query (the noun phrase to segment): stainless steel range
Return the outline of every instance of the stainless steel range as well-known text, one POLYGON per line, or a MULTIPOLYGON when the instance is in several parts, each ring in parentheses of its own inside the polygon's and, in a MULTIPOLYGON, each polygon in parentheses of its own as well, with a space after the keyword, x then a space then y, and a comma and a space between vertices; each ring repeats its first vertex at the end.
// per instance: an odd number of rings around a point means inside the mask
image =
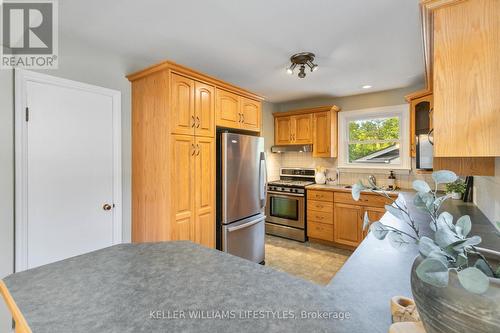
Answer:
POLYGON ((269 234, 304 242, 306 241, 306 226, 305 219, 306 213, 305 190, 305 186, 314 184, 315 170, 306 168, 280 168, 280 180, 269 182, 267 188, 266 223, 265 229, 267 234, 269 234))

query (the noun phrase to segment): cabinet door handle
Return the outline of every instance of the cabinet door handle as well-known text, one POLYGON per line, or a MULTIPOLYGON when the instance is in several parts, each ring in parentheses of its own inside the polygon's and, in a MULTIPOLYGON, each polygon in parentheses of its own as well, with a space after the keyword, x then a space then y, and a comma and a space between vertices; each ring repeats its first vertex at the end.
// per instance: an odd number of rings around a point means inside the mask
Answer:
POLYGON ((197 146, 197 151, 196 156, 199 156, 200 154, 200 148, 199 144, 195 145, 197 146))
POLYGON ((196 152, 196 148, 194 144, 192 144, 192 151, 191 156, 194 156, 196 152))
POLYGON ((244 113, 240 114, 242 115, 242 123, 246 122, 245 121, 244 113))
POLYGON ((198 116, 196 117, 197 123, 196 128, 199 128, 201 123, 200 119, 198 116))
POLYGON ((194 128, 195 127, 196 119, 195 121, 195 116, 193 115, 191 116, 192 120, 192 124, 191 127, 194 128))

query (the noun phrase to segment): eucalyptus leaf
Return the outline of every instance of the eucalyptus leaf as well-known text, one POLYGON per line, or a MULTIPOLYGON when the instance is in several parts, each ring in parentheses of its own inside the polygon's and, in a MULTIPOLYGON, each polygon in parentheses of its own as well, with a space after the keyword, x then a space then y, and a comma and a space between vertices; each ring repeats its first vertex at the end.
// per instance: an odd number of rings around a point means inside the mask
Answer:
POLYGON ((449 213, 445 211, 446 212, 442 212, 438 217, 437 221, 436 221, 438 229, 447 228, 451 230, 454 230, 453 220, 453 216, 449 213))
POLYGON ((465 269, 458 272, 458 278, 462 286, 467 290, 472 293, 479 294, 485 293, 489 286, 489 279, 482 271, 475 267, 470 267, 465 269))
POLYGON ((482 271, 486 276, 490 277, 494 277, 494 273, 490 267, 486 262, 485 260, 480 258, 481 259, 478 259, 474 265, 474 267, 475 267, 482 271))
POLYGON ((444 263, 437 259, 433 258, 426 258, 420 263, 416 269, 416 273, 419 278, 426 283, 430 284, 436 287, 447 287, 449 279, 448 267, 444 263))
POLYGON ((447 170, 440 170, 432 173, 432 177, 436 184, 443 184, 452 183, 456 181, 458 177, 457 176, 454 172, 447 170))
POLYGON ((455 227, 458 233, 463 236, 466 237, 469 233, 471 229, 471 221, 470 216, 466 215, 462 216, 457 220, 455 227))
POLYGON ((363 230, 368 230, 366 229, 370 226, 370 222, 369 218, 368 213, 366 210, 364 215, 363 222, 363 230))
POLYGON ((425 257, 428 257, 431 252, 436 250, 440 250, 439 246, 435 244, 435 242, 431 239, 427 237, 424 236, 420 238, 419 243, 419 253, 425 257))
POLYGON ((434 202, 434 196, 429 193, 417 193, 414 198, 414 204, 415 206, 420 208, 424 208, 428 207, 428 204, 434 202))
POLYGON ((381 222, 378 221, 373 223, 370 226, 370 231, 374 236, 376 238, 380 240, 383 240, 387 235, 389 231, 381 222))
POLYGON ((469 264, 468 263, 468 257, 464 254, 466 253, 460 252, 457 256, 456 260, 456 264, 458 267, 469 264))
POLYGON ((440 207, 441 204, 445 201, 451 197, 451 194, 447 194, 445 195, 444 195, 435 199, 433 203, 434 206, 436 207, 440 207))
POLYGON ((352 184, 352 189, 351 193, 353 198, 355 201, 359 201, 361 193, 365 188, 363 184, 360 182, 353 185, 352 184))
POLYGON ((403 214, 400 209, 397 208, 391 205, 385 205, 385 208, 390 214, 399 219, 402 219, 402 216, 403 214))
POLYGON ((413 183, 413 189, 420 193, 427 193, 431 191, 431 189, 427 182, 426 182, 422 180, 415 180, 413 183))
POLYGON ((463 249, 469 246, 474 246, 480 244, 482 240, 480 236, 472 236, 472 237, 461 240, 451 244, 450 246, 456 251, 463 249))
POLYGON ((431 252, 430 253, 428 257, 429 258, 437 259, 437 260, 441 261, 444 265, 448 267, 449 265, 448 258, 445 253, 445 252, 438 248, 438 249, 431 252))
POLYGON ((449 228, 440 228, 442 229, 438 229, 435 233, 435 241, 439 247, 443 248, 447 247, 449 246, 460 240, 449 228))
POLYGON ((391 246, 397 249, 407 248, 405 247, 407 247, 409 243, 408 241, 404 239, 403 235, 400 233, 395 231, 391 231, 388 235, 388 239, 391 246))

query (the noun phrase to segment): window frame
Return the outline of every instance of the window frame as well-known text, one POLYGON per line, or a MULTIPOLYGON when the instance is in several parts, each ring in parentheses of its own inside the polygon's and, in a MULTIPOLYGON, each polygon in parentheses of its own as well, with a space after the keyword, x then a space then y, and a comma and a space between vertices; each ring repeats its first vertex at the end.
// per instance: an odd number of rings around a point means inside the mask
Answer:
MULTIPOLYGON (((345 111, 339 112, 339 148, 338 169, 359 169, 363 170, 370 169, 393 170, 411 170, 410 145, 409 140, 410 136, 409 115, 408 106, 405 104, 363 109, 351 111, 345 111), (349 128, 348 123, 352 121, 386 118, 392 117, 398 117, 400 125, 400 133, 399 137, 400 147, 400 164, 371 163, 363 164, 349 162, 349 128)), ((390 141, 396 141, 391 139, 390 141)))

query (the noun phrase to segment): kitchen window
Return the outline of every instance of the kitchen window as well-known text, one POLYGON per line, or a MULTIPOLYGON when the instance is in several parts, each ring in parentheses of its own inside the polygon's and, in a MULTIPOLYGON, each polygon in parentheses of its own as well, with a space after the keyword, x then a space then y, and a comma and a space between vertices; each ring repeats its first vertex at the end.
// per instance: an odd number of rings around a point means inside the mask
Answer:
POLYGON ((409 155, 409 128, 408 109, 406 105, 393 106, 352 111, 339 112, 339 168, 360 169, 374 169, 409 170, 411 166, 411 161, 409 155))

